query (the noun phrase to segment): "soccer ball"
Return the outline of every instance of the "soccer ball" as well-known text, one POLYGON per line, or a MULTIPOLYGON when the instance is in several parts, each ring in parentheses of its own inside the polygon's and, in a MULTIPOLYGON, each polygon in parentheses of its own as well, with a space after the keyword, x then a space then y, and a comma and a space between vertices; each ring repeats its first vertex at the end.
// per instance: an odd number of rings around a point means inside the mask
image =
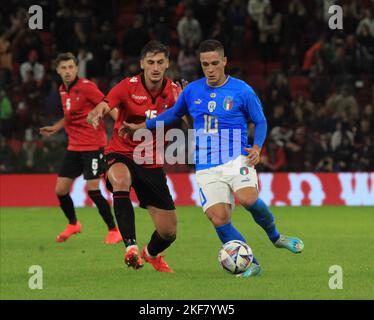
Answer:
POLYGON ((219 252, 218 257, 219 262, 223 269, 230 273, 235 274, 239 274, 244 272, 248 269, 251 264, 253 260, 253 254, 251 249, 245 242, 238 240, 233 240, 223 244, 219 252))

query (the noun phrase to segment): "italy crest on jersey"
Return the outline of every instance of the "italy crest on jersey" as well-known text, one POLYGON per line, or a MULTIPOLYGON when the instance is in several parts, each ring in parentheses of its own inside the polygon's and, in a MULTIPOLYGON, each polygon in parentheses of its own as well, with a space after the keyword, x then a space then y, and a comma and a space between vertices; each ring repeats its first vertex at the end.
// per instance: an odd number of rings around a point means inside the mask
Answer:
POLYGON ((240 170, 240 174, 243 175, 247 175, 249 173, 249 169, 246 167, 241 167, 240 170))
POLYGON ((214 101, 209 101, 208 104, 208 109, 211 113, 212 112, 215 110, 216 106, 216 102, 214 101))
POLYGON ((223 103, 223 107, 226 111, 230 111, 232 109, 233 105, 233 97, 230 96, 226 96, 223 103))

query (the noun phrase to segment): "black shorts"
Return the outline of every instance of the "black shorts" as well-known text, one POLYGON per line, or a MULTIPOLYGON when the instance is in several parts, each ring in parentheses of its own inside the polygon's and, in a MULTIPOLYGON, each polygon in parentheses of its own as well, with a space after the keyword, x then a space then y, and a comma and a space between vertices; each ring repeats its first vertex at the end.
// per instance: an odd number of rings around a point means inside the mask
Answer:
POLYGON ((65 156, 63 160, 62 166, 58 175, 60 177, 67 177, 73 179, 83 174, 85 180, 99 179, 101 174, 105 172, 106 168, 105 160, 104 157, 103 150, 102 148, 95 151, 66 151, 65 156))
MULTIPOLYGON (((153 206, 160 209, 169 210, 175 210, 175 205, 169 190, 165 173, 163 168, 145 168, 135 163, 134 161, 123 155, 118 153, 109 153, 106 157, 106 161, 110 166, 117 162, 125 164, 128 168, 130 172, 132 180, 132 185, 137 195, 141 207, 146 209, 149 206, 153 206)), ((113 193, 113 188, 107 176, 106 178, 106 184, 109 191, 113 193)))

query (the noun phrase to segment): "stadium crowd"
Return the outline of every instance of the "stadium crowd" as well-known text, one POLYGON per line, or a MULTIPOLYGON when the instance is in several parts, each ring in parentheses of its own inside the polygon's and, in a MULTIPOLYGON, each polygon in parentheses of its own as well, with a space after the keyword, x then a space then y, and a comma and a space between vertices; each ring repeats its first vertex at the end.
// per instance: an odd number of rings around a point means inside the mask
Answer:
MULTIPOLYGON (((51 139, 45 140, 37 133, 40 127, 54 122, 63 116, 58 92, 59 80, 54 69, 53 60, 59 52, 71 51, 77 55, 79 63, 79 76, 94 80, 105 94, 123 78, 139 72, 138 55, 144 44, 151 39, 156 39, 170 46, 171 62, 168 74, 173 80, 187 79, 191 81, 201 76, 196 48, 201 40, 209 38, 217 39, 224 43, 229 61, 228 74, 245 80, 253 87, 261 99, 268 122, 268 138, 262 153, 262 162, 258 167, 259 171, 308 171, 329 172, 374 170, 374 84, 374 0, 304 0, 274 1, 268 0, 173 0, 112 1, 109 8, 107 2, 80 0, 39 1, 43 11, 43 30, 29 30, 27 9, 36 1, 19 0, 11 1, 0 10, 0 173, 23 172, 57 172, 66 143, 66 135, 62 132, 51 139), (343 30, 330 30, 328 22, 329 18, 328 9, 333 3, 343 7, 343 30)), ((170 166, 168 170, 191 170, 191 166, 170 166)), ((253 127, 249 128, 249 136, 253 136, 253 127)), ((108 121, 108 133, 112 124, 108 121)))

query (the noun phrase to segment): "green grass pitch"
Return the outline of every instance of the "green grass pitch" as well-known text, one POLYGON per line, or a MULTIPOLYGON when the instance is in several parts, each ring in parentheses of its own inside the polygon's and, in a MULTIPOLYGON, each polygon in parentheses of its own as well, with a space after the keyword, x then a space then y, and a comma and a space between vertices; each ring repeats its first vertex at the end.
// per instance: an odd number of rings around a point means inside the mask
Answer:
MULTIPOLYGON (((283 207, 273 208, 279 230, 285 234, 299 236, 305 243, 304 253, 298 255, 273 247, 260 227, 256 225, 249 213, 240 208, 236 208, 233 218, 234 225, 242 232, 265 271, 261 277, 244 279, 235 277, 222 270, 218 263, 217 256, 220 245, 214 229, 199 207, 177 207, 178 233, 177 240, 165 253, 167 262, 174 270, 173 274, 157 273, 149 264, 137 271, 127 268, 123 262, 123 244, 107 245, 102 243, 106 233, 105 226, 95 208, 78 209, 77 214, 83 226, 82 233, 71 238, 65 243, 59 244, 54 241, 55 237, 65 226, 66 221, 58 208, 1 208, 0 299, 168 299, 325 299, 374 299, 374 257, 373 253, 374 233, 374 207, 283 207), (28 271, 31 265, 40 265, 43 270, 43 290, 31 290, 28 285, 31 275, 28 271), (331 275, 328 268, 333 265, 340 265, 343 270, 343 290, 331 290, 328 285, 331 275)), ((136 209, 136 218, 138 241, 141 247, 148 241, 153 230, 152 221, 144 209, 136 209)))

